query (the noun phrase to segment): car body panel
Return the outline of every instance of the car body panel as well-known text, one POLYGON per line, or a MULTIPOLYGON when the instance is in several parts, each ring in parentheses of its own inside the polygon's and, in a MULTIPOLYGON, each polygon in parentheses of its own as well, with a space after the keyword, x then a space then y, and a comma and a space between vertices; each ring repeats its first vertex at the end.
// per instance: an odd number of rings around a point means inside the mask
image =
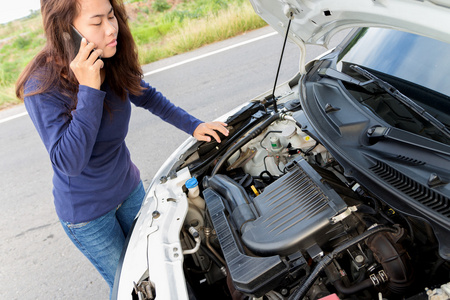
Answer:
POLYGON ((169 180, 167 185, 159 179, 167 174, 180 157, 184 153, 197 141, 192 137, 183 143, 169 158, 156 174, 147 191, 146 197, 136 218, 132 233, 129 237, 126 249, 121 259, 119 268, 120 272, 116 275, 113 298, 122 299, 127 299, 134 288, 134 282, 139 282, 143 276, 150 276, 151 284, 166 287, 158 290, 162 297, 166 299, 187 299, 186 285, 183 274, 183 260, 182 249, 179 238, 179 233, 186 215, 188 203, 186 197, 181 188, 185 181, 191 177, 186 167, 182 173, 173 175, 174 180, 169 180))
POLYGON ((448 29, 450 25, 450 20, 448 16, 450 12, 450 1, 386 0, 342 0, 338 1, 330 0, 290 0, 284 1, 262 0, 250 0, 256 12, 270 25, 281 34, 285 35, 288 18, 286 14, 292 11, 293 17, 290 32, 290 38, 298 43, 302 43, 322 45, 327 45, 331 37, 337 32, 344 29, 359 27, 385 27, 409 32, 434 38, 441 41, 450 42, 450 34, 448 29))
POLYGON ((437 1, 399 0, 319 0, 315 1, 309 0, 288 0, 284 1, 262 0, 250 0, 257 14, 261 16, 271 27, 284 36, 288 26, 288 17, 292 12, 292 20, 289 31, 289 38, 298 45, 301 51, 300 68, 301 73, 305 73, 305 44, 321 45, 327 47, 331 38, 338 32, 342 30, 361 27, 380 27, 396 29, 426 36, 446 42, 450 42, 450 17, 450 1, 444 0, 437 1))

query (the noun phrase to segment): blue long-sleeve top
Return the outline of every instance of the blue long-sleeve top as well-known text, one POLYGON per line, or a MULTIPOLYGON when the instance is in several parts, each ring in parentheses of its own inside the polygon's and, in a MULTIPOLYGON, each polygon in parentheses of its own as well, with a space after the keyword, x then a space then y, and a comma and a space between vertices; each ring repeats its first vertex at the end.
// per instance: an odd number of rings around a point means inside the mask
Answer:
MULTIPOLYGON (((141 96, 130 95, 126 101, 121 100, 106 83, 99 90, 80 85, 77 97, 77 105, 75 111, 70 109, 72 100, 57 91, 53 91, 25 97, 25 106, 49 154, 54 173, 53 180, 53 192, 56 211, 61 220, 74 223, 91 221, 105 214, 122 203, 137 186, 140 179, 139 169, 131 162, 129 151, 125 143, 131 112, 131 103, 139 107, 143 107, 167 122, 191 135, 201 121, 186 112, 172 103, 152 87, 142 81, 141 86, 146 88, 141 96)), ((25 94, 32 92, 35 86, 31 80, 25 85, 25 94)))

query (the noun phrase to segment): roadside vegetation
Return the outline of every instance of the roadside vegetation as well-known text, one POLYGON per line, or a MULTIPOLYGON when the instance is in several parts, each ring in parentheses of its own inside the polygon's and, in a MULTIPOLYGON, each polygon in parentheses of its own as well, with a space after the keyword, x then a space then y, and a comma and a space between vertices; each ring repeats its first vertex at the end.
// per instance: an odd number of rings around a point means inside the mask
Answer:
MULTIPOLYGON (((249 1, 238 0, 130 0, 125 3, 130 17, 129 24, 139 50, 140 64, 146 64, 164 58, 189 51, 214 42, 226 39, 244 32, 262 27, 267 24, 256 15, 249 1)), ((0 25, 0 109, 20 103, 20 101, 15 97, 14 86, 16 80, 23 69, 45 44, 45 39, 42 27, 42 19, 39 12, 35 12, 29 18, 0 25)))

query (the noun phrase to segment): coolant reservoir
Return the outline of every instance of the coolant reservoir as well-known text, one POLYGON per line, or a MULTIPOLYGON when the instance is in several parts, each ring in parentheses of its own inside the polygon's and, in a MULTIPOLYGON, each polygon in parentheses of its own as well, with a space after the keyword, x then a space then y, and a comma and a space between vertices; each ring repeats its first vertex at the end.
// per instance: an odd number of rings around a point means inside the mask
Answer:
POLYGON ((282 134, 291 144, 293 148, 306 149, 311 147, 315 145, 315 140, 313 140, 310 136, 306 134, 302 131, 301 130, 299 134, 297 131, 297 127, 293 125, 288 125, 283 129, 282 134))
POLYGON ((200 191, 198 186, 198 182, 196 178, 191 178, 186 181, 185 185, 188 190, 188 200, 204 213, 205 207, 205 203, 204 199, 200 196, 200 191))
POLYGON ((272 151, 277 152, 281 151, 283 148, 282 146, 279 138, 275 136, 271 136, 270 139, 271 147, 272 151))

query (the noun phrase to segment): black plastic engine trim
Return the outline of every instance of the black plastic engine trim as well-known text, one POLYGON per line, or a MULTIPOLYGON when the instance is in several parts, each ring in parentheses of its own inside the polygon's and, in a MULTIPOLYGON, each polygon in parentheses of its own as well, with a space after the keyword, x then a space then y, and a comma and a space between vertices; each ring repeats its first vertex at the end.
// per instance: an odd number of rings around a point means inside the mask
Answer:
POLYGON ((289 255, 301 249, 307 249, 316 244, 320 246, 327 243, 344 229, 332 219, 347 210, 347 205, 342 199, 331 187, 324 183, 322 177, 302 158, 298 158, 285 167, 289 171, 282 177, 266 187, 263 193, 252 200, 258 215, 256 219, 248 222, 243 226, 242 235, 242 242, 252 251, 260 255, 289 255))
POLYGON ((261 257, 247 256, 242 250, 240 243, 233 234, 236 230, 231 228, 226 212, 222 197, 216 192, 210 188, 203 190, 203 195, 207 206, 225 258, 229 272, 236 289, 242 292, 256 297, 260 297, 277 286, 289 272, 289 267, 279 256, 261 257))

